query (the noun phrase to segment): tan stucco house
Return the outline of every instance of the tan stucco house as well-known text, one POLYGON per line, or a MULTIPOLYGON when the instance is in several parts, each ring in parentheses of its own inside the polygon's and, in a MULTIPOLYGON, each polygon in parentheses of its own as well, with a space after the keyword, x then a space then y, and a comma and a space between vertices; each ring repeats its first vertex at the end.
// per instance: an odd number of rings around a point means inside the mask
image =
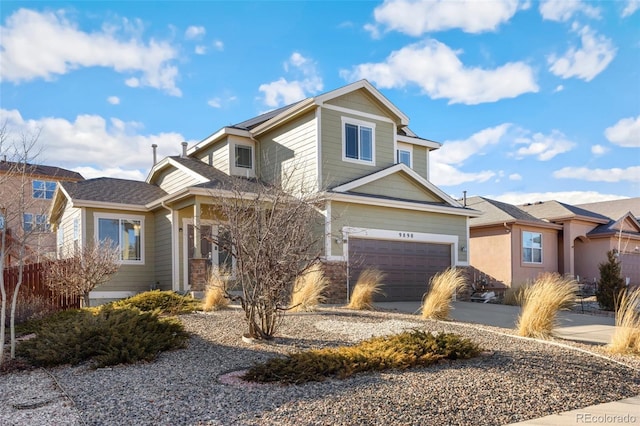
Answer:
POLYGON ((429 181, 429 153, 441 144, 417 136, 408 128, 409 118, 369 83, 363 80, 221 129, 191 147, 184 143, 182 154, 155 162, 145 182, 104 178, 59 185, 51 212, 51 221, 60 232, 61 253, 89 240, 109 237, 119 242, 122 249, 122 268, 110 282, 91 293, 91 298, 104 300, 124 297, 153 288, 181 291, 200 290, 204 285, 201 278, 193 273, 204 265, 229 261, 201 239, 203 232, 214 233, 215 197, 223 196, 234 179, 257 179, 274 185, 285 173, 293 173, 311 190, 319 192, 324 196, 323 258, 327 269, 349 269, 348 277, 333 283, 334 298, 344 301, 359 271, 366 266, 376 266, 387 274, 384 288, 387 300, 420 300, 430 277, 447 266, 468 266, 469 219, 480 214, 448 196, 429 181))
POLYGON ((550 201, 516 206, 482 197, 469 197, 467 206, 482 211, 483 215, 470 219, 470 263, 477 279, 483 278, 494 286, 517 287, 532 281, 542 272, 554 272, 574 277, 582 283, 594 283, 599 277, 598 265, 607 260, 606 252, 613 249, 618 251, 622 269, 622 276, 628 279, 630 285, 640 285, 640 226, 637 219, 640 214, 640 198, 634 198, 579 205, 571 205, 555 201, 550 201))

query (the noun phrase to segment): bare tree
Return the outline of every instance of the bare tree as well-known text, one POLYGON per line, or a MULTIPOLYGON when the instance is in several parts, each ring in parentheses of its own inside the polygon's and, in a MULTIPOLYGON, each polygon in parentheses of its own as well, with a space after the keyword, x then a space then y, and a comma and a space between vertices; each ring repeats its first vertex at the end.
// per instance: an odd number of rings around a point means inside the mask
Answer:
POLYGON ((288 306, 295 280, 320 258, 323 238, 324 219, 317 207, 322 204, 318 194, 305 192, 303 186, 297 188, 290 176, 278 186, 271 186, 255 181, 239 179, 234 183, 232 189, 214 199, 221 213, 218 225, 219 232, 211 238, 220 248, 233 256, 235 268, 233 272, 237 288, 241 288, 241 295, 226 294, 228 297, 241 303, 248 325, 248 336, 257 339, 272 339, 288 306))
POLYGON ((24 219, 25 213, 29 212, 35 201, 30 197, 31 173, 31 163, 37 156, 36 147, 39 136, 39 131, 10 136, 6 122, 0 126, 0 151, 3 163, 3 172, 0 176, 0 198, 2 202, 0 213, 2 217, 2 226, 0 230, 0 294, 1 298, 0 313, 0 365, 4 358, 4 350, 7 304, 10 295, 11 296, 10 315, 10 358, 15 358, 16 337, 15 332, 15 315, 19 292, 23 281, 25 264, 29 261, 30 250, 28 246, 31 235, 35 232, 40 230, 31 222, 28 227, 24 219), (7 288, 4 279, 4 271, 9 263, 9 258, 18 269, 18 278, 12 294, 7 294, 7 288), (9 226, 15 229, 9 234, 9 226))
POLYGON ((62 295, 83 296, 83 306, 90 306, 89 292, 106 282, 120 269, 120 249, 109 239, 101 241, 89 242, 73 253, 70 257, 57 261, 48 263, 46 270, 46 282, 49 288, 62 295))

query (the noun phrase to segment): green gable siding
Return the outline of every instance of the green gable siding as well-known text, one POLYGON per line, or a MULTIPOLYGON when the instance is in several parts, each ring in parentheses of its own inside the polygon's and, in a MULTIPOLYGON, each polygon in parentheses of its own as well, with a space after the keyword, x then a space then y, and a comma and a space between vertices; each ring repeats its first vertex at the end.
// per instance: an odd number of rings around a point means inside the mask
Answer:
POLYGON ((159 187, 168 193, 172 193, 189 186, 199 183, 199 182, 193 175, 185 173, 184 171, 170 167, 167 171, 163 171, 156 180, 159 187))
MULTIPOLYGON (((406 210, 392 208, 340 202, 332 202, 332 227, 331 232, 332 236, 338 236, 345 226, 352 227, 398 231, 403 232, 416 232, 457 236, 460 244, 466 245, 467 237, 466 217, 435 213, 406 210)), ((343 246, 339 244, 332 237, 332 244, 331 255, 338 256, 343 255, 343 246)), ((467 252, 459 252, 458 261, 467 262, 467 252)))
POLYGON ((80 218, 81 220, 81 209, 79 208, 70 207, 71 203, 67 202, 65 206, 65 209, 60 217, 58 226, 62 229, 63 235, 63 244, 61 252, 58 246, 58 255, 62 257, 71 256, 75 251, 76 247, 80 248, 82 243, 82 236, 80 218), (74 242, 74 220, 78 219, 78 240, 74 242))
POLYGON ((378 104, 377 102, 362 89, 358 90, 330 100, 326 102, 328 104, 364 112, 377 115, 384 116, 388 115, 378 104))
POLYGON ((330 188, 356 179, 395 164, 394 141, 394 125, 388 122, 371 119, 323 108, 321 114, 321 123, 322 150, 321 157, 323 184, 330 188), (375 135, 375 166, 342 161, 342 117, 370 122, 376 124, 375 135))
POLYGON ((417 201, 432 202, 442 202, 442 200, 429 192, 425 189, 417 184, 403 173, 396 173, 375 181, 353 189, 352 192, 391 197, 417 201))
POLYGON ((261 158, 260 165, 260 174, 262 179, 268 182, 279 182, 286 173, 293 172, 295 177, 303 179, 310 188, 318 188, 317 163, 317 122, 314 110, 260 136, 259 141, 261 158))
POLYGON ((428 165, 427 164, 427 149, 428 148, 416 145, 413 145, 413 170, 419 174, 422 178, 428 179, 427 172, 428 165))

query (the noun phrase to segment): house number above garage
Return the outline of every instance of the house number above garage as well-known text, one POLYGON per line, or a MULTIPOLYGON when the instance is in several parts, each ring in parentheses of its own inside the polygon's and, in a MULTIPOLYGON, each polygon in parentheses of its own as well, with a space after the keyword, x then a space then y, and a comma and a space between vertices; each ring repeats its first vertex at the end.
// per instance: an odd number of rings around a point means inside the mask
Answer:
POLYGON ((414 234, 412 233, 403 232, 399 232, 398 235, 401 238, 408 238, 410 239, 414 238, 414 234))

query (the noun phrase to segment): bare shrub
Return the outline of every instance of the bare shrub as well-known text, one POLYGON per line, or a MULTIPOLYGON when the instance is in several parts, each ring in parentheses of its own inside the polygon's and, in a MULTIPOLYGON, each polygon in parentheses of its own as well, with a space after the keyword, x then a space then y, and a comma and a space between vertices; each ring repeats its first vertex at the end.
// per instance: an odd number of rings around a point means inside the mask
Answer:
POLYGON ((557 311, 569 309, 575 302, 575 294, 578 288, 575 280, 568 278, 564 278, 557 274, 548 273, 544 273, 536 280, 532 286, 526 288, 523 292, 523 305, 521 313, 518 319, 517 327, 519 335, 529 337, 546 338, 551 336, 553 328, 556 324, 557 311))
POLYGON ((453 296, 457 291, 465 286, 465 278, 462 270, 453 268, 447 268, 447 269, 433 276, 430 281, 430 288, 423 298, 422 308, 422 317, 432 319, 445 320, 449 318, 453 296))
POLYGON ((381 288, 385 275, 380 270, 373 268, 368 268, 362 271, 351 294, 347 308, 355 310, 373 310, 373 297, 378 294, 383 294, 381 288))
POLYGON ((213 311, 225 308, 229 305, 229 300, 226 296, 228 284, 229 271, 224 268, 214 268, 211 272, 208 279, 203 305, 203 311, 213 311))
POLYGON ((291 311, 314 311, 318 305, 326 300, 323 294, 328 285, 328 281, 325 276, 322 267, 321 263, 315 263, 297 279, 294 286, 290 304, 291 306, 291 311))
POLYGON ((616 327, 609 346, 609 350, 613 353, 632 353, 640 356, 640 286, 634 290, 624 292, 620 298, 616 311, 616 327))

